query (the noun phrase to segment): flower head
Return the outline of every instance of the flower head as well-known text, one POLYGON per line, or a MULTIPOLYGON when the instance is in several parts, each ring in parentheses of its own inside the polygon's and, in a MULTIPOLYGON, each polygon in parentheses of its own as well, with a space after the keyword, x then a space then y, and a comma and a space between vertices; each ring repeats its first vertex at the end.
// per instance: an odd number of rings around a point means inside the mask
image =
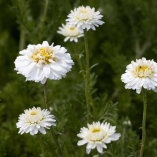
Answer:
POLYGON ((59 27, 59 31, 56 31, 60 34, 61 34, 66 37, 64 40, 65 42, 70 39, 71 43, 73 41, 78 42, 78 38, 84 36, 82 35, 84 34, 79 32, 77 27, 73 26, 69 27, 66 23, 66 25, 62 24, 62 27, 59 27))
POLYGON ((35 45, 28 45, 27 49, 20 51, 21 56, 18 56, 14 63, 15 63, 15 70, 19 72, 17 73, 24 75, 26 78, 26 80, 31 81, 40 82, 43 84, 46 82, 47 78, 54 80, 58 80, 66 76, 66 73, 71 70, 73 64, 74 64, 69 53, 66 53, 67 50, 65 48, 58 45, 58 46, 49 45, 47 41, 45 41, 41 44, 35 45))
POLYGON ((79 141, 78 142, 78 146, 83 145, 87 143, 86 152, 88 154, 90 153, 91 149, 93 149, 97 148, 98 152, 101 153, 103 152, 103 148, 107 148, 106 143, 111 143, 109 142, 118 140, 121 135, 119 133, 115 133, 116 126, 110 126, 110 123, 107 123, 93 122, 93 124, 88 124, 88 128, 83 127, 80 132, 77 136, 83 139, 79 141))
POLYGON ((41 110, 41 108, 39 107, 35 108, 34 106, 32 109, 25 110, 24 113, 19 116, 19 120, 16 124, 18 129, 19 128, 20 128, 19 133, 21 134, 25 133, 29 133, 29 131, 31 135, 37 134, 39 130, 42 134, 46 134, 45 128, 49 129, 49 126, 54 125, 52 126, 56 126, 55 121, 57 120, 55 120, 53 115, 50 115, 50 112, 46 110, 48 109, 41 110))
POLYGON ((124 122, 123 120, 123 125, 130 126, 132 125, 130 120, 125 120, 124 122))
POLYGON ((157 63, 152 60, 146 60, 146 58, 141 58, 143 59, 137 59, 136 62, 132 61, 126 68, 127 68, 125 72, 121 77, 121 80, 126 84, 125 87, 127 89, 131 89, 135 90, 136 88, 136 92, 139 94, 141 91, 142 87, 148 90, 155 90, 153 91, 157 92, 157 63))
POLYGON ((85 7, 83 6, 76 8, 73 10, 71 12, 68 16, 68 19, 65 21, 67 21, 69 26, 71 27, 72 26, 77 26, 80 32, 83 32, 84 28, 85 29, 89 30, 91 27, 94 31, 95 30, 95 26, 98 27, 98 26, 103 24, 104 22, 100 20, 103 16, 102 15, 101 16, 99 11, 95 12, 95 8, 91 8, 88 6, 85 7))

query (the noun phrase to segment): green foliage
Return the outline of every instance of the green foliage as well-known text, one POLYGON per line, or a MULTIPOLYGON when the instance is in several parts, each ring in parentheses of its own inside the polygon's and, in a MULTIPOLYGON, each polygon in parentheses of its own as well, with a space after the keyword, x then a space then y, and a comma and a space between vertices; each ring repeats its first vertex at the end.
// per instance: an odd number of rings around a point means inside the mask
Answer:
MULTIPOLYGON (((43 88, 40 83, 30 82, 26 82, 24 76, 16 74, 14 70, 14 61, 20 50, 25 48, 29 44, 37 44, 45 40, 56 45, 61 45, 66 47, 71 55, 75 63, 71 72, 68 73, 66 78, 58 81, 48 81, 48 98, 51 111, 55 116, 57 121, 57 125, 54 129, 62 149, 65 157, 82 157, 91 156, 98 157, 97 150, 92 150, 90 155, 85 154, 85 146, 77 146, 78 139, 77 135, 82 127, 87 127, 87 110, 85 98, 84 83, 72 46, 70 42, 63 43, 64 37, 56 33, 59 27, 64 21, 72 8, 82 5, 88 5, 101 11, 105 24, 94 31, 89 30, 88 35, 89 42, 91 75, 90 76, 90 89, 92 94, 90 95, 92 114, 90 115, 91 123, 94 121, 109 122, 113 125, 117 126, 117 132, 121 133, 121 137, 118 141, 107 144, 108 148, 104 152, 103 157, 138 157, 140 148, 141 134, 142 114, 143 107, 142 94, 138 95, 134 91, 125 89, 123 84, 120 79, 121 76, 124 72, 126 67, 131 61, 144 56, 148 59, 153 59, 157 62, 157 48, 156 43, 157 27, 157 5, 155 1, 129 0, 86 0, 88 1, 78 0, 74 1, 70 0, 14 0, 1 0, 0 5, 1 13, 0 18, 0 83, 0 157, 27 157, 42 156, 37 137, 27 134, 19 135, 16 126, 19 114, 23 113, 24 110, 35 106, 45 107, 44 103, 43 88), (126 124, 127 121, 131 121, 131 125, 126 124)), ((157 99, 156 94, 152 91, 148 91, 147 137, 146 140, 145 157, 157 157, 157 134, 156 105, 157 99)), ((50 131, 47 129, 47 134, 41 136, 46 152, 46 156, 52 157, 57 156, 56 146, 51 137, 50 131)), ((80 38, 76 46, 81 61, 85 67, 85 63, 84 40, 80 38)))

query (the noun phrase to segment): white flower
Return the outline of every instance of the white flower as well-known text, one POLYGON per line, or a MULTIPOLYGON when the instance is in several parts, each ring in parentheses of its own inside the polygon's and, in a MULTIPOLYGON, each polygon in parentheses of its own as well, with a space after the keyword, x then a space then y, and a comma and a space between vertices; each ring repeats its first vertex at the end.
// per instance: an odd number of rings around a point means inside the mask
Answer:
POLYGON ((93 122, 93 124, 87 124, 88 126, 88 128, 83 127, 80 132, 77 136, 83 139, 79 141, 78 142, 77 146, 83 145, 87 143, 86 152, 88 154, 90 153, 91 149, 95 149, 97 146, 97 150, 100 154, 101 153, 103 152, 103 148, 107 148, 106 143, 111 143, 109 142, 118 140, 121 135, 119 133, 115 133, 116 126, 110 126, 110 123, 101 123, 100 125, 100 122, 93 122))
POLYGON ((139 94, 141 91, 142 87, 148 90, 155 90, 153 91, 157 92, 157 63, 152 60, 146 60, 146 58, 141 58, 143 59, 137 59, 136 62, 132 61, 126 68, 127 68, 125 72, 121 77, 121 80, 126 84, 125 87, 127 89, 131 89, 135 90, 136 88, 136 92, 139 94))
POLYGON ((50 112, 46 110, 48 109, 41 110, 41 108, 39 107, 36 108, 34 107, 31 109, 23 111, 25 112, 19 116, 19 120, 16 124, 18 129, 19 128, 20 128, 19 133, 21 134, 25 133, 29 133, 29 131, 31 135, 37 134, 39 130, 42 134, 46 134, 45 128, 49 129, 49 128, 51 125, 56 126, 55 121, 57 120, 55 120, 53 115, 50 115, 50 112))
POLYGON ((95 8, 91 8, 88 6, 85 7, 83 6, 76 8, 73 10, 70 11, 72 12, 68 15, 68 19, 65 21, 67 21, 69 26, 77 26, 79 30, 79 32, 83 32, 84 28, 85 29, 89 30, 91 27, 94 31, 95 30, 95 26, 98 27, 98 26, 103 24, 104 22, 100 20, 103 16, 102 15, 101 16, 99 11, 95 12, 95 8))
POLYGON ((43 84, 46 82, 47 78, 51 79, 52 80, 58 80, 66 76, 66 73, 71 70, 73 64, 74 64, 69 53, 66 53, 67 50, 65 48, 58 45, 57 46, 49 45, 47 41, 45 41, 41 44, 35 45, 28 45, 27 49, 20 51, 21 56, 18 56, 14 63, 15 63, 15 70, 17 70, 19 74, 21 74, 25 76, 26 78, 26 80, 31 81, 39 82, 39 81, 43 84))
POLYGON ((66 25, 62 24, 62 27, 59 27, 59 31, 56 31, 60 34, 61 34, 66 37, 64 40, 65 42, 70 39, 71 43, 73 41, 78 42, 78 38, 84 36, 83 33, 81 33, 79 32, 77 27, 73 26, 69 27, 66 23, 66 25))

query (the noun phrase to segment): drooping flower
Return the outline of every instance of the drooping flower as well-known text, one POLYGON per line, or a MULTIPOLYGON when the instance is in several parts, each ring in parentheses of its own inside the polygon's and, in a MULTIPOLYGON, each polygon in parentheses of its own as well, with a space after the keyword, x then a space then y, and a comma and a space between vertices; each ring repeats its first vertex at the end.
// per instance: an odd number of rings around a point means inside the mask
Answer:
POLYGON ((35 108, 34 106, 32 109, 25 110, 23 114, 19 115, 19 119, 17 123, 16 122, 17 128, 20 128, 19 133, 21 134, 26 133, 30 133, 32 135, 36 134, 40 131, 42 134, 46 134, 46 132, 45 128, 49 129, 49 127, 53 125, 54 126, 56 126, 55 121, 57 121, 53 118, 56 118, 52 115, 50 115, 50 112, 46 110, 48 109, 41 110, 41 108, 39 107, 35 108))
POLYGON ((15 63, 15 70, 19 73, 17 74, 21 74, 25 76, 27 81, 31 81, 40 82, 43 84, 46 82, 47 78, 51 79, 52 80, 58 80, 66 76, 66 73, 70 71, 74 62, 73 62, 69 53, 66 53, 67 50, 65 48, 58 45, 57 46, 49 45, 47 41, 45 41, 41 44, 35 45, 28 45, 27 49, 25 49, 19 52, 20 56, 18 56, 14 63, 15 63))
POLYGON ((58 33, 63 35, 64 36, 65 36, 64 42, 67 42, 65 41, 70 40, 72 42, 73 41, 78 42, 78 38, 84 36, 82 35, 84 34, 79 32, 77 27, 73 26, 69 27, 66 23, 66 25, 62 24, 62 27, 59 27, 59 31, 57 31, 58 33))
POLYGON ((98 11, 95 12, 95 8, 91 8, 88 6, 85 7, 83 6, 76 8, 73 10, 70 11, 72 12, 68 15, 68 19, 65 20, 67 21, 69 26, 71 27, 73 26, 77 26, 79 30, 79 32, 83 32, 84 29, 87 29, 88 30, 92 28, 94 30, 95 30, 95 26, 98 27, 98 26, 103 24, 104 22, 100 20, 104 16, 100 15, 100 12, 98 11))
POLYGON ((86 153, 89 154, 91 150, 97 148, 97 150, 100 154, 101 153, 103 152, 103 148, 107 148, 106 144, 111 143, 109 142, 118 140, 121 135, 120 133, 115 133, 116 126, 110 126, 110 123, 107 123, 93 122, 93 124, 87 124, 88 126, 88 128, 83 127, 80 132, 77 136, 83 139, 79 141, 78 142, 78 146, 82 145, 87 144, 86 149, 86 153))
POLYGON ((130 89, 137 90, 135 91, 139 94, 141 92, 142 86, 144 89, 151 90, 151 89, 154 90, 156 93, 157 91, 157 63, 152 60, 146 60, 146 58, 141 58, 143 59, 137 59, 136 62, 132 61, 131 64, 130 64, 126 67, 126 71, 125 72, 121 77, 122 83, 123 81, 126 85, 125 86, 126 89, 130 89))

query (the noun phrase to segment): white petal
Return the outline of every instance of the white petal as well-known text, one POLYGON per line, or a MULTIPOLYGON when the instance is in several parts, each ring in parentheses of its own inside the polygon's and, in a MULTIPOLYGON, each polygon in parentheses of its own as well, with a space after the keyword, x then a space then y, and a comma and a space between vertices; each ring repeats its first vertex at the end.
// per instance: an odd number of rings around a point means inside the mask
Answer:
POLYGON ((43 70, 45 74, 45 75, 49 75, 50 73, 50 67, 47 63, 45 66, 44 64, 43 70))
POLYGON ((87 149, 86 147, 86 153, 89 154, 91 150, 92 149, 87 149))
POLYGON ((80 140, 80 142, 79 140, 77 144, 78 146, 83 145, 87 143, 88 142, 84 140, 80 140))
POLYGON ((101 145, 99 145, 101 144, 97 145, 97 149, 99 153, 102 153, 103 151, 103 149, 101 145))
POLYGON ((109 137, 112 138, 112 141, 115 141, 119 139, 120 136, 121 138, 121 134, 119 133, 115 133, 109 137))
POLYGON ((49 46, 49 43, 47 41, 43 41, 42 45, 45 46, 49 46))
POLYGON ((157 88, 156 88, 152 90, 155 92, 157 92, 157 88))

